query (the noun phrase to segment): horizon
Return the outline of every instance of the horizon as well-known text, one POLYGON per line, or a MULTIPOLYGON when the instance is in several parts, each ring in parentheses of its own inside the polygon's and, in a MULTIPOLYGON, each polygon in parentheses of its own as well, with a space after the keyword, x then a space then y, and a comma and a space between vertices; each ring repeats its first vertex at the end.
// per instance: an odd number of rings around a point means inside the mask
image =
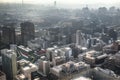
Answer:
POLYGON ((76 5, 85 4, 89 5, 93 4, 91 5, 96 4, 103 4, 107 5, 111 4, 109 5, 114 4, 120 4, 120 1, 116 0, 103 0, 105 1, 101 0, 71 0, 67 1, 61 0, 44 0, 45 1, 41 0, 35 0, 37 1, 33 0, 0 0, 0 3, 19 3, 32 4, 42 4, 46 5, 54 3, 54 1, 57 1, 55 2, 59 5, 60 4, 72 5, 76 5))
POLYGON ((32 0, 0 0, 0 2, 7 3, 5 2, 9 2, 12 3, 10 2, 14 3, 18 2, 17 3, 25 2, 23 3, 33 3, 31 4, 40 3, 49 3, 54 1, 67 4, 90 4, 103 3, 109 4, 114 3, 120 3, 120 1, 116 0, 103 0, 105 1, 101 0, 88 0, 90 1, 86 0, 71 0, 67 1, 61 0, 43 0, 45 1, 41 0, 36 0, 38 1, 32 0))
MULTIPOLYGON (((61 3, 57 3, 56 7, 59 8, 73 9, 77 9, 85 7, 89 7, 91 9, 97 9, 101 7, 104 7, 109 8, 115 6, 113 7, 120 8, 120 3, 116 3, 110 4, 101 3, 97 4, 98 3, 94 4, 84 4, 86 3, 82 4, 71 4, 61 3)), ((40 6, 53 7, 54 6, 54 2, 52 2, 48 4, 49 3, 44 4, 36 3, 37 4, 26 3, 24 2, 25 5, 29 5, 40 6)), ((0 4, 22 4, 22 1, 21 3, 17 2, 0 2, 0 4)))

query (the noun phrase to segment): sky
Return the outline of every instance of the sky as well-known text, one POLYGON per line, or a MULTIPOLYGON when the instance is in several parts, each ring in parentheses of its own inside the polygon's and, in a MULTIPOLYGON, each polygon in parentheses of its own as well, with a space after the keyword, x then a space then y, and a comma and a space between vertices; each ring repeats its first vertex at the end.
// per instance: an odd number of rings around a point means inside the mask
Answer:
MULTIPOLYGON (((48 5, 51 6, 49 5, 53 6, 54 5, 54 1, 56 1, 57 5, 57 7, 68 8, 78 8, 88 6, 90 8, 97 8, 102 6, 111 7, 111 6, 120 7, 120 0, 23 0, 24 3, 37 4, 47 5, 48 7, 48 5)), ((10 3, 22 3, 22 0, 0 0, 0 4, 2 2, 3 3, 7 3, 5 2, 10 3)))
MULTIPOLYGON (((109 4, 120 3, 120 0, 23 0, 25 4, 26 3, 38 4, 42 3, 40 4, 50 4, 54 2, 55 1, 57 1, 57 3, 64 4, 100 4, 98 3, 103 4, 109 4)), ((0 0, 0 2, 5 2, 16 3, 20 3, 23 1, 21 0, 0 0)))

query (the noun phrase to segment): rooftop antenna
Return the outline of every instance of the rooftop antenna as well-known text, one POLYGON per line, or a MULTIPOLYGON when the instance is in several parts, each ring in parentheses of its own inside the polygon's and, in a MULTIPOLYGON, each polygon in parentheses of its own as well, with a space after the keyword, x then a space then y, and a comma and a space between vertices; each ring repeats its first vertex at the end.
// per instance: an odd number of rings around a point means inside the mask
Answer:
POLYGON ((23 0, 22 1, 22 7, 24 3, 24 1, 23 0))
POLYGON ((57 2, 55 0, 54 3, 54 7, 56 7, 57 2))

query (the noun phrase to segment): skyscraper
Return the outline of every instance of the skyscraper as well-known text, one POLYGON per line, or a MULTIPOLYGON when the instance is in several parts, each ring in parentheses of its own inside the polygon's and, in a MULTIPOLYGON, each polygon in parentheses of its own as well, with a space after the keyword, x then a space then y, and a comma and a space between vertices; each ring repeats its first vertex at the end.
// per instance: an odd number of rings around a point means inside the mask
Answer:
POLYGON ((0 27, 0 44, 1 46, 2 35, 2 31, 0 27))
POLYGON ((30 22, 23 22, 25 23, 21 23, 20 27, 21 25, 21 35, 22 41, 22 45, 26 45, 25 46, 27 45, 27 41, 31 40, 35 38, 35 33, 34 24, 30 22))
POLYGON ((77 30, 76 33, 76 45, 81 45, 79 46, 86 47, 87 45, 86 40, 83 33, 79 30, 77 30))
POLYGON ((6 27, 2 27, 2 38, 1 42, 7 45, 11 44, 15 44, 16 42, 15 32, 15 28, 10 26, 4 26, 6 27))
POLYGON ((82 37, 81 31, 79 30, 77 30, 76 33, 76 45, 81 45, 82 37))
POLYGON ((39 71, 43 73, 45 75, 47 75, 48 74, 50 69, 50 65, 49 61, 39 60, 39 71))
POLYGON ((5 72, 7 79, 8 80, 14 80, 15 77, 17 73, 17 63, 16 56, 17 58, 15 51, 6 49, 5 49, 1 51, 2 56, 2 60, 3 70, 5 72))

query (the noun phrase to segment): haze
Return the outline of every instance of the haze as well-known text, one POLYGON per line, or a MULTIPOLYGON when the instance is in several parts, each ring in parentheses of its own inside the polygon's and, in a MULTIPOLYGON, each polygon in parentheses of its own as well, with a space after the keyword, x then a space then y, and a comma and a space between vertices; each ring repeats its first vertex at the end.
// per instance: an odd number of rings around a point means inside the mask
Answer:
MULTIPOLYGON (((98 3, 105 4, 110 4, 119 3, 120 1, 118 0, 56 0, 58 2, 56 3, 67 4, 100 4, 98 3)), ((28 3, 37 4, 41 3, 42 4, 49 4, 54 2, 52 1, 56 1, 54 0, 24 0, 24 3, 28 3)), ((21 0, 0 0, 0 2, 4 3, 8 2, 9 3, 20 3, 23 1, 21 0)))

